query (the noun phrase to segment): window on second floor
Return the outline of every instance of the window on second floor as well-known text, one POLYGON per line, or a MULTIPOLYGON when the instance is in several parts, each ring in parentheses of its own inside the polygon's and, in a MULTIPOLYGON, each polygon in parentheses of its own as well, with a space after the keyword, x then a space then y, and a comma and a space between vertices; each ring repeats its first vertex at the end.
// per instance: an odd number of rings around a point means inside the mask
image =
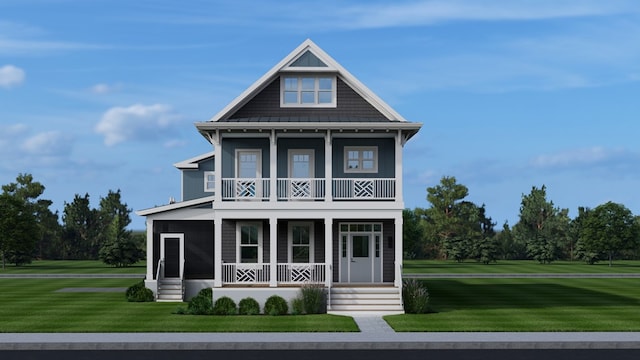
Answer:
POLYGON ((373 146, 374 147, 345 147, 344 152, 345 153, 344 168, 345 173, 378 173, 378 152, 377 147, 373 146))
POLYGON ((204 174, 204 191, 207 192, 215 192, 215 172, 213 171, 205 171, 204 174))
POLYGON ((286 107, 336 107, 336 78, 332 76, 281 76, 281 106, 286 107))

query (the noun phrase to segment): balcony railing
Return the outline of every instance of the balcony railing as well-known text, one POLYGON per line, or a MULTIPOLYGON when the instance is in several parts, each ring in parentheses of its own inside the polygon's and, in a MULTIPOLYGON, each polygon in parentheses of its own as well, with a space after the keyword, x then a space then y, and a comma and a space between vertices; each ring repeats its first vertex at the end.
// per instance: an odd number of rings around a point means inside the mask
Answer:
MULTIPOLYGON (((331 182, 331 196, 333 200, 394 200, 396 196, 396 180, 392 178, 333 178, 331 182)), ((282 201, 305 200, 325 200, 327 193, 326 179, 321 178, 278 178, 276 189, 277 200, 282 201)), ((271 179, 265 178, 223 178, 222 183, 222 200, 269 200, 271 179)))
MULTIPOLYGON (((277 265, 277 284, 292 284, 323 283, 325 280, 325 274, 326 264, 322 263, 281 263, 277 265)), ((271 264, 265 264, 227 263, 223 263, 223 284, 268 284, 270 281, 270 274, 271 264)))

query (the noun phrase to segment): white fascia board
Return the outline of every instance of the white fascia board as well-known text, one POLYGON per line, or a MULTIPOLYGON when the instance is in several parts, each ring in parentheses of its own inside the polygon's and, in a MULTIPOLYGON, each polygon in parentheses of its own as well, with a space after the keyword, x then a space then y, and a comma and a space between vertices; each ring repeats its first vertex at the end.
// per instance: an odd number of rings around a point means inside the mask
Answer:
POLYGON ((159 206, 153 208, 140 210, 136 211, 136 215, 142 216, 146 216, 168 211, 199 205, 210 202, 214 202, 214 196, 205 197, 186 201, 185 201, 159 206))
POLYGON ((216 122, 238 108, 252 98, 254 94, 268 85, 280 72, 295 71, 314 71, 320 68, 304 68, 300 70, 294 69, 296 68, 287 67, 306 51, 310 51, 328 66, 320 71, 337 72, 341 79, 375 108, 387 117, 390 121, 407 122, 407 120, 398 113, 350 73, 329 55, 309 39, 307 39, 242 93, 208 121, 212 122, 216 122))
POLYGON ((198 163, 206 159, 211 158, 214 156, 214 151, 210 151, 212 152, 205 153, 189 159, 181 161, 177 163, 173 164, 173 166, 179 169, 197 169, 198 167, 198 163))
POLYGON ((374 130, 413 130, 417 131, 422 127, 422 123, 393 121, 386 122, 211 122, 208 121, 204 122, 195 122, 196 129, 203 131, 222 130, 263 130, 267 129, 282 130, 353 130, 357 129, 374 130))

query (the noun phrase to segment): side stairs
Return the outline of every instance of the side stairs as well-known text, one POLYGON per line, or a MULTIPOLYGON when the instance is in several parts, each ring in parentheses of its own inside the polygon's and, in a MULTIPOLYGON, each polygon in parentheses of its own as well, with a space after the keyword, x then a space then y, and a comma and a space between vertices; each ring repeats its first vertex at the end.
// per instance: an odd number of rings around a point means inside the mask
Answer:
POLYGON ((182 302, 184 298, 183 283, 182 279, 176 278, 165 278, 158 281, 157 296, 157 301, 174 302, 182 302))
POLYGON ((400 288, 394 287, 333 287, 330 291, 328 314, 362 314, 371 313, 400 314, 404 313, 400 288))

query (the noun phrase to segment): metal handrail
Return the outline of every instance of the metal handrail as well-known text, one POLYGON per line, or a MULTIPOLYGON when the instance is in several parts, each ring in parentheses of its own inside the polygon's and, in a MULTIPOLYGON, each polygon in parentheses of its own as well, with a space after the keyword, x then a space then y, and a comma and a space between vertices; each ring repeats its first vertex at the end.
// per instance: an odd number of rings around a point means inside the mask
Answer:
POLYGON ((160 258, 158 262, 156 277, 156 288, 155 297, 157 301, 159 297, 159 289, 161 277, 161 273, 163 278, 164 276, 164 272, 160 270, 163 268, 164 260, 164 258, 160 258))

